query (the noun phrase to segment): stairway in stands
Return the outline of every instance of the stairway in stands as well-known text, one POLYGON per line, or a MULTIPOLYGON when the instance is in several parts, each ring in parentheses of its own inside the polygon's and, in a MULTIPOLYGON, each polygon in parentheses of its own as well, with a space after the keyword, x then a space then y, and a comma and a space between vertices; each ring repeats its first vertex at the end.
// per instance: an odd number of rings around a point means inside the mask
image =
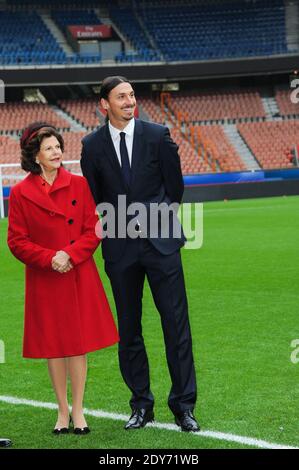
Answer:
POLYGON ((226 124, 222 126, 227 137, 231 143, 235 148, 245 164, 248 170, 259 170, 260 167, 255 158, 242 138, 239 133, 237 129, 235 124, 226 124))
POLYGON ((68 43, 65 37, 61 31, 55 23, 51 17, 51 16, 50 12, 39 12, 39 14, 43 21, 54 37, 59 45, 63 49, 67 56, 73 56, 74 52, 68 43))
POLYGON ((276 100, 274 96, 263 96, 265 97, 261 97, 265 111, 267 121, 280 120, 282 120, 276 100))
POLYGON ((81 124, 74 119, 67 113, 56 105, 52 105, 51 108, 55 111, 57 115, 63 118, 69 122, 70 126, 70 131, 74 131, 77 132, 82 131, 86 132, 86 128, 81 124))

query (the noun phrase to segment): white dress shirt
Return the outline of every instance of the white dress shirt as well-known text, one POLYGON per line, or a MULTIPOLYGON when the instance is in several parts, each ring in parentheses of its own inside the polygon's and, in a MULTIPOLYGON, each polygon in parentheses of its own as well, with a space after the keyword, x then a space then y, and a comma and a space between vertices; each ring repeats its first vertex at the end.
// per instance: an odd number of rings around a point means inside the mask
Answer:
POLYGON ((121 166, 120 143, 120 133, 123 132, 127 135, 125 135, 126 146, 127 148, 130 165, 132 164, 132 157, 133 141, 135 124, 135 120, 133 117, 122 131, 116 128, 109 122, 108 124, 110 133, 120 165, 121 166))

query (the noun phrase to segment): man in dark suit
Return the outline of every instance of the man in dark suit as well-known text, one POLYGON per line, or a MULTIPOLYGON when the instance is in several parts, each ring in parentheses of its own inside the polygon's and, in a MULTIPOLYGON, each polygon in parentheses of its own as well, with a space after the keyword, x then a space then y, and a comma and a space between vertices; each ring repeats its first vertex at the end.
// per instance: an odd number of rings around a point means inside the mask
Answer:
POLYGON ((187 302, 180 251, 185 239, 175 212, 161 213, 156 224, 157 233, 149 233, 153 225, 150 213, 150 205, 163 203, 167 207, 174 203, 180 204, 183 193, 183 182, 177 146, 170 137, 169 130, 164 126, 135 119, 134 114, 136 103, 134 91, 129 81, 124 77, 106 77, 102 84, 100 95, 100 104, 107 112, 109 120, 106 124, 84 138, 83 143, 81 164, 83 175, 87 178, 96 203, 109 203, 116 210, 115 223, 117 228, 121 217, 129 225, 133 219, 133 229, 124 236, 117 232, 115 236, 103 237, 102 248, 106 271, 111 283, 117 311, 120 338, 119 347, 119 362, 122 375, 132 394, 130 402, 132 414, 124 429, 139 429, 154 419, 154 398, 150 389, 149 366, 142 333, 142 299, 145 276, 148 280, 156 307, 160 314, 166 349, 166 354, 172 385, 169 395, 168 404, 175 417, 175 421, 183 431, 199 431, 199 426, 193 414, 196 398, 196 382, 187 302), (146 217, 139 213, 134 219, 126 213, 131 203, 141 203, 145 209, 146 217), (163 235, 163 225, 169 225, 168 236, 163 235), (126 197, 126 203, 120 207, 120 196, 126 197))

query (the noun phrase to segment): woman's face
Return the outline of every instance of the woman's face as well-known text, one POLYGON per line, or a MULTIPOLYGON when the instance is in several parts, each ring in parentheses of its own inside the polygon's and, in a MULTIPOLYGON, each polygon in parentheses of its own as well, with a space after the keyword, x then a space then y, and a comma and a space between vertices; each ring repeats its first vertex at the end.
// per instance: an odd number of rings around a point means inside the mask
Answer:
POLYGON ((61 165, 62 161, 62 152, 61 147, 59 142, 55 136, 45 137, 42 141, 40 145, 40 149, 36 157, 36 161, 39 162, 43 169, 50 171, 58 169, 61 165))

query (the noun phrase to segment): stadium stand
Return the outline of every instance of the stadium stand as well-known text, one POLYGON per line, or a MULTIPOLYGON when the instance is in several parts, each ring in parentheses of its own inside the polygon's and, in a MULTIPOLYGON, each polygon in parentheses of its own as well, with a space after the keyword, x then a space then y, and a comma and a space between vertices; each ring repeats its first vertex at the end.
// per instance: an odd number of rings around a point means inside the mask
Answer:
MULTIPOLYGON (((102 24, 100 20, 93 10, 53 10, 51 13, 52 18, 64 34, 66 35, 67 26, 76 25, 97 25, 102 24)), ((68 63, 88 63, 101 62, 101 55, 99 54, 80 55, 79 53, 73 53, 73 55, 68 57, 68 63)))
POLYGON ((80 159, 81 152, 82 146, 81 142, 82 138, 86 135, 86 132, 66 132, 62 133, 65 144, 64 160, 76 160, 80 159))
POLYGON ((194 128, 197 133, 199 147, 198 149, 199 153, 206 152, 209 154, 212 161, 216 162, 216 166, 214 170, 231 172, 229 171, 241 171, 246 169, 246 168, 236 150, 228 140, 222 127, 218 125, 212 125, 208 126, 195 126, 194 128))
POLYGON ((234 90, 223 92, 212 91, 199 93, 181 94, 172 95, 170 105, 176 116, 180 112, 185 111, 184 121, 192 122, 234 119, 251 118, 265 118, 265 111, 259 94, 255 91, 247 91, 234 90))
POLYGON ((266 169, 275 168, 291 168, 295 166, 290 160, 289 155, 290 151, 298 141, 299 129, 299 121, 293 120, 284 121, 251 123, 246 124, 242 123, 238 124, 238 130, 260 164, 262 168, 266 169))
POLYGON ((98 105, 98 101, 92 98, 90 99, 64 100, 60 100, 58 103, 59 106, 74 119, 88 129, 92 129, 98 126, 100 122, 103 122, 104 118, 104 115, 100 121, 101 116, 98 115, 96 111, 98 105))
POLYGON ((186 60, 205 60, 228 57, 239 57, 258 56, 287 53, 285 22, 285 13, 283 0, 274 0, 270 2, 266 0, 256 2, 228 2, 224 4, 195 4, 187 5, 183 3, 177 6, 161 1, 147 3, 141 2, 138 6, 138 12, 150 34, 161 51, 165 59, 169 61, 186 60))
POLYGON ((149 98, 143 97, 138 98, 138 102, 142 110, 146 113, 150 120, 154 122, 163 123, 165 122, 165 118, 162 114, 161 108, 154 101, 149 98))
MULTIPOLYGON (((218 171, 238 171, 246 169, 245 165, 232 145, 228 140, 221 126, 217 125, 209 126, 192 126, 192 132, 194 136, 194 146, 190 144, 190 136, 182 133, 175 127, 171 133, 180 147, 180 154, 183 174, 201 172, 218 171)), ((162 123, 170 116, 167 113, 163 114, 160 107, 148 98, 142 98, 138 100, 143 110, 149 117, 153 121, 162 123)), ((191 96, 190 99, 181 103, 180 109, 190 110, 190 104, 194 102, 191 96)), ((211 114, 210 119, 216 119, 217 115, 211 114)), ((175 98, 171 100, 172 105, 178 99, 175 98)), ((199 120, 196 115, 195 121, 199 120)), ((174 121, 175 126, 178 123, 174 121)), ((196 103, 195 108, 198 108, 196 103)))
POLYGON ((132 50, 124 50, 115 56, 115 60, 120 63, 133 62, 209 60, 223 58, 237 58, 289 53, 286 38, 284 0, 230 1, 223 3, 177 1, 168 3, 164 0, 148 2, 84 2, 80 0, 67 3, 56 1, 50 3, 44 0, 39 2, 29 1, 25 2, 9 1, 7 5, 18 10, 0 11, 0 64, 6 65, 21 64, 54 64, 92 63, 101 61, 100 55, 87 57, 81 56, 76 53, 67 55, 47 27, 37 12, 28 12, 28 7, 36 4, 41 8, 52 9, 52 18, 62 31, 70 24, 99 24, 100 20, 94 9, 104 5, 112 21, 132 45, 132 50))
MULTIPOLYGON (((232 93, 231 91, 226 93, 215 92, 205 93, 196 95, 193 93, 189 95, 172 94, 170 102, 170 107, 174 114, 172 121, 173 126, 181 125, 184 122, 191 124, 198 122, 212 122, 232 118, 238 120, 246 120, 254 117, 265 118, 265 112, 258 92, 238 92, 232 93)), ((190 127, 191 135, 194 135, 194 142, 198 144, 192 147, 188 142, 189 138, 189 134, 177 134, 180 138, 180 143, 184 142, 184 135, 186 143, 180 150, 181 161, 184 174, 190 170, 190 164, 188 168, 183 163, 185 160, 185 152, 189 152, 196 153, 197 159, 203 159, 205 165, 201 165, 199 172, 212 171, 241 171, 247 168, 238 153, 225 134, 222 126, 213 124, 215 125, 193 125, 190 127)), ((166 111, 163 113, 158 105, 148 98, 142 98, 138 100, 144 112, 148 115, 151 120, 158 122, 164 122, 171 118, 171 114, 166 111)), ((191 167, 191 173, 196 173, 194 167, 191 167)))
POLYGON ((62 131, 70 128, 70 123, 61 117, 48 105, 36 103, 12 102, 10 103, 1 104, 0 121, 0 127, 1 131, 11 132, 20 130, 30 123, 36 121, 46 121, 60 129, 62 131))
POLYGON ((1 163, 5 164, 8 163, 18 163, 20 159, 20 146, 18 140, 11 137, 10 136, 0 135, 0 147, 1 163))
MULTIPOLYGON (((88 8, 98 8, 101 4, 105 4, 105 0, 84 0, 86 1, 80 0, 51 0, 51 7, 55 8, 70 9, 68 10, 81 9, 84 5, 88 8)), ((28 10, 28 7, 32 7, 37 6, 44 9, 49 9, 49 0, 6 0, 6 4, 16 9, 18 8, 28 10)))
MULTIPOLYGON (((185 92, 173 93, 166 106, 161 107, 161 103, 144 94, 137 100, 143 118, 156 122, 166 124, 170 129, 172 136, 179 145, 183 174, 242 171, 247 168, 239 151, 224 131, 226 119, 233 119, 237 131, 260 167, 264 169, 277 168, 293 168, 294 164, 291 151, 296 144, 299 133, 299 122, 295 120, 277 120, 265 118, 265 112, 258 90, 235 90, 233 93, 231 89, 226 93, 222 91, 196 94, 191 91, 189 97, 185 92)), ((0 121, 1 129, 0 152, 1 163, 14 163, 18 161, 19 151, 16 134, 30 122, 38 120, 46 120, 60 129, 64 134, 66 145, 65 160, 80 159, 82 137, 89 131, 94 129, 104 122, 104 116, 97 107, 99 101, 95 98, 58 100, 55 107, 46 104, 16 102, 1 105, 0 121), (58 113, 59 108, 65 112, 65 118, 58 113), (68 121, 67 114, 72 119, 68 121), (78 128, 73 122, 78 122, 78 128)), ((291 114, 286 92, 276 90, 276 97, 281 98, 280 109, 285 102, 285 110, 279 111, 289 116, 291 114)), ((75 171, 79 172, 79 167, 75 165, 75 171)))
MULTIPOLYGON (((285 90, 279 89, 281 90, 276 90, 275 95, 276 100, 279 110, 280 115, 283 116, 298 116, 299 112, 299 103, 293 103, 291 100, 291 94, 294 89, 292 90, 285 90)), ((298 97, 298 92, 296 95, 297 99, 298 97)))
POLYGON ((209 164, 207 159, 200 157, 196 151, 192 146, 189 141, 186 140, 180 130, 176 128, 171 128, 171 136, 174 140, 179 146, 179 156, 180 154, 182 173, 185 175, 189 174, 193 174, 205 172, 211 172, 212 168, 209 164))
MULTIPOLYGON (((20 164, 20 146, 18 140, 11 137, 10 136, 0 135, 0 164, 20 164)), ((24 175, 23 170, 19 167, 1 167, 1 173, 3 177, 2 182, 3 186, 10 186, 16 184, 24 175)))
POLYGON ((61 64, 66 63, 66 55, 45 25, 39 15, 35 12, 20 12, 0 11, 0 65, 25 64, 43 64, 50 63, 61 64))
POLYGON ((0 0, 0 68, 4 71, 3 78, 10 86, 4 87, 7 103, 0 105, 0 170, 3 186, 11 186, 25 175, 19 167, 20 157, 18 134, 30 122, 43 120, 55 125, 64 135, 66 167, 75 173, 80 173, 80 164, 73 161, 80 159, 82 137, 104 123, 105 116, 98 105, 98 80, 102 80, 104 71, 113 68, 132 78, 135 84, 138 107, 135 116, 167 125, 178 146, 183 175, 200 175, 193 178, 185 178, 206 185, 208 181, 251 181, 268 177, 271 172, 258 170, 288 169, 274 173, 272 180, 279 185, 286 172, 294 180, 298 170, 299 104, 292 102, 290 80, 298 75, 296 60, 299 50, 298 24, 299 0, 150 0, 138 2, 134 0, 20 0, 0 0), (67 25, 91 25, 110 24, 113 31, 111 49, 108 44, 76 44, 76 38, 69 35, 67 25), (285 67, 289 63, 293 63, 291 78, 285 67), (235 173, 228 175, 208 175, 201 177, 205 173, 235 173), (50 104, 27 102, 36 99, 50 104), (20 75, 15 79, 15 69, 20 75), (116 49, 122 51, 115 56, 116 49))
POLYGON ((130 53, 124 52, 119 53, 115 58, 117 62, 135 62, 142 61, 151 62, 161 60, 158 52, 153 49, 148 38, 146 36, 132 8, 121 7, 111 4, 113 5, 109 5, 109 12, 111 18, 117 26, 132 44, 138 53, 131 51, 130 53))
MULTIPOLYGON (((64 142, 65 144, 64 161, 79 160, 81 155, 82 146, 81 142, 82 138, 86 135, 86 132, 65 132, 61 135, 63 135, 64 142)), ((81 174, 80 163, 67 163, 67 169, 73 173, 81 174)))
POLYGON ((91 25, 100 24, 101 22, 100 20, 93 10, 54 10, 50 12, 53 19, 61 29, 64 33, 67 26, 72 25, 91 25))

